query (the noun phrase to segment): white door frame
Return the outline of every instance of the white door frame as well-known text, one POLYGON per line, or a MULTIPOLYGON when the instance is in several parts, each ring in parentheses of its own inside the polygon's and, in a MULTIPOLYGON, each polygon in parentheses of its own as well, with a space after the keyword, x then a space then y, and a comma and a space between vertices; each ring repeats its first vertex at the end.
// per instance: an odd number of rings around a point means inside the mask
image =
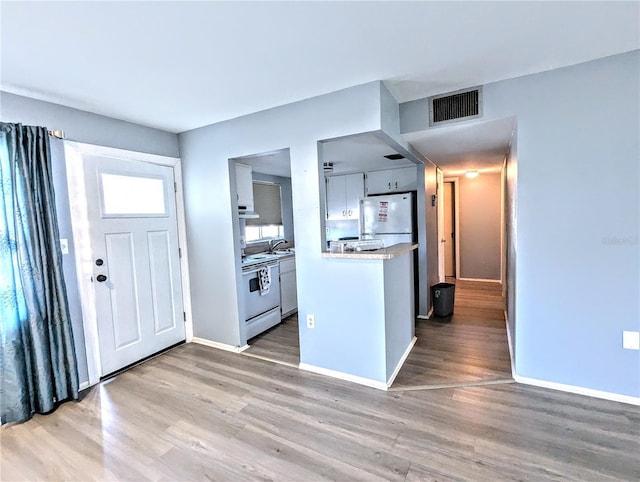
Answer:
POLYGON ((438 256, 438 266, 439 282, 445 282, 445 259, 444 244, 442 241, 444 237, 444 190, 443 173, 441 169, 437 167, 436 172, 436 190, 437 198, 436 196, 437 214, 437 226, 438 246, 437 250, 438 256))
POLYGON ((102 372, 101 367, 94 288, 91 278, 93 272, 91 247, 89 233, 89 224, 83 174, 83 155, 95 155, 142 162, 171 167, 174 173, 178 238, 181 253, 180 262, 183 304, 185 312, 185 332, 186 342, 191 342, 193 338, 193 329, 186 235, 186 230, 181 162, 179 158, 144 153, 69 141, 64 143, 73 235, 74 239, 76 268, 82 309, 85 346, 89 379, 89 386, 98 384, 102 372))
POLYGON ((505 214, 505 198, 506 194, 505 190, 506 182, 506 167, 507 157, 506 155, 500 172, 501 176, 500 185, 500 249, 501 253, 500 258, 500 281, 502 285, 502 293, 503 297, 506 297, 506 232, 505 223, 506 219, 505 214))
POLYGON ((455 241, 455 247, 454 251, 455 255, 455 265, 456 279, 460 279, 460 246, 459 241, 460 237, 459 214, 459 177, 444 177, 443 182, 452 182, 454 185, 454 209, 455 241))

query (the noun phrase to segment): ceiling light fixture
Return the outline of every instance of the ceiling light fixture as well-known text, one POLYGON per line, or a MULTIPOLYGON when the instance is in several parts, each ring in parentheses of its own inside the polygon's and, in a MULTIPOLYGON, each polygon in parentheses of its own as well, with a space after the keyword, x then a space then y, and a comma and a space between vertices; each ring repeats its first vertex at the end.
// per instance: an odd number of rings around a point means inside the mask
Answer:
POLYGON ((467 170, 465 174, 466 177, 470 179, 472 179, 478 177, 479 173, 479 171, 477 170, 467 170))

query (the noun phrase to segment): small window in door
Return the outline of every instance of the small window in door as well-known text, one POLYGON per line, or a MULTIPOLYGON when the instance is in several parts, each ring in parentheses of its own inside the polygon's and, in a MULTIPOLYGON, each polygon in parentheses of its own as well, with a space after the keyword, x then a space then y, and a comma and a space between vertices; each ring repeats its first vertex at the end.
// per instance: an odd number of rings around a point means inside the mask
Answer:
POLYGON ((101 180, 102 216, 107 217, 127 217, 136 216, 141 217, 148 216, 155 217, 168 215, 165 191, 165 180, 161 178, 145 177, 105 173, 101 173, 101 180))

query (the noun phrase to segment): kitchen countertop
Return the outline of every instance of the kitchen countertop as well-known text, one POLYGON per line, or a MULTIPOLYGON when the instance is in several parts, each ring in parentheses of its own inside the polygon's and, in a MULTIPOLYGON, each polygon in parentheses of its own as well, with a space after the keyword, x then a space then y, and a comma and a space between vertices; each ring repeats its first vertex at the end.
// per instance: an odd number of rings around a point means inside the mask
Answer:
POLYGON ((341 253, 322 252, 322 258, 347 259, 385 260, 394 258, 408 253, 418 248, 418 243, 400 243, 395 245, 373 251, 352 251, 341 253))

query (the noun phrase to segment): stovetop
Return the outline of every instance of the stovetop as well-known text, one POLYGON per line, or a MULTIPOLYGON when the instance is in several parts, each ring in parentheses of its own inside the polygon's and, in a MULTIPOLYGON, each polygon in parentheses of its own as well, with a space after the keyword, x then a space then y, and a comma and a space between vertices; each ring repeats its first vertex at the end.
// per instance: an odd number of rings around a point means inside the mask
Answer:
POLYGON ((274 254, 262 253, 251 255, 242 258, 242 268, 244 269, 250 266, 253 266, 257 264, 273 262, 278 260, 278 256, 274 254))

